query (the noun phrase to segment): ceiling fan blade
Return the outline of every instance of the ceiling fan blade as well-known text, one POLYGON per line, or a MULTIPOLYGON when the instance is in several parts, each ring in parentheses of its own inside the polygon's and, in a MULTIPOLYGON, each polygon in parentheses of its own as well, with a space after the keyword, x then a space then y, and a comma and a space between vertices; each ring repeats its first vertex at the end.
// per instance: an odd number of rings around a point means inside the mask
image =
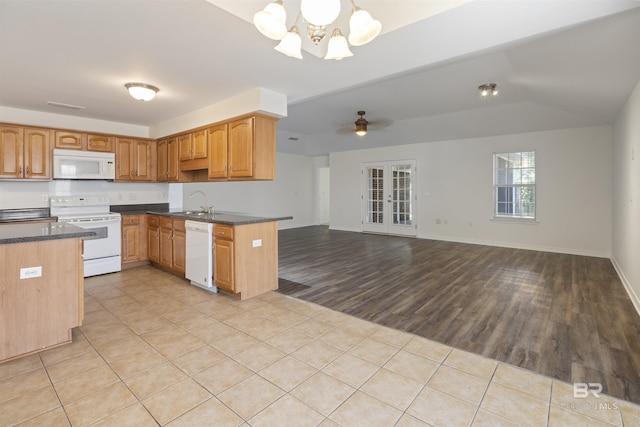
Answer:
POLYGON ((369 130, 377 130, 385 128, 391 126, 394 122, 393 120, 389 119, 377 119, 373 120, 369 120, 368 127, 369 130))

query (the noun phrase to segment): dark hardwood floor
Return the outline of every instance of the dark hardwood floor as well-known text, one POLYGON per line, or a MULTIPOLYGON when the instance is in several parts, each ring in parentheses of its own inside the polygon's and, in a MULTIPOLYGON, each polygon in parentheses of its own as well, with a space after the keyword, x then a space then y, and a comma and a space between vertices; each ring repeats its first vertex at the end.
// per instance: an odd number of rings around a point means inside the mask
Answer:
POLYGON ((279 231, 279 262, 280 292, 386 326, 423 336, 454 347, 486 356, 568 382, 599 382, 610 395, 640 404, 640 319, 609 259, 439 241, 329 230, 325 225, 279 231))

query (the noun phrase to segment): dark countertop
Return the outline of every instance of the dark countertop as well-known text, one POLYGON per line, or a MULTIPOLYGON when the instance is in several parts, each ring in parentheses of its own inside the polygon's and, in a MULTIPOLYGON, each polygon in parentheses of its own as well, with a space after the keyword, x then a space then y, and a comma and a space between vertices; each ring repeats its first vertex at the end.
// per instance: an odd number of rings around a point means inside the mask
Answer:
POLYGON ((22 222, 31 221, 56 221, 58 217, 51 217, 49 208, 29 208, 25 209, 8 209, 0 210, 0 223, 22 222))
POLYGON ((46 223, 18 224, 0 224, 0 244, 7 244, 31 242, 61 239, 76 238, 89 238, 95 236, 95 232, 90 230, 81 228, 67 223, 50 222, 46 223))
POLYGON ((169 203, 159 203, 155 204, 146 204, 124 205, 111 205, 109 211, 119 213, 122 215, 141 215, 149 213, 150 211, 157 212, 169 212, 169 203))
POLYGON ((214 214, 208 214, 199 216, 186 214, 182 211, 171 210, 167 212, 157 211, 149 211, 146 213, 157 215, 170 217, 180 219, 219 224, 233 225, 233 226, 259 223, 293 219, 293 216, 273 217, 251 216, 238 213, 228 212, 217 212, 214 214))

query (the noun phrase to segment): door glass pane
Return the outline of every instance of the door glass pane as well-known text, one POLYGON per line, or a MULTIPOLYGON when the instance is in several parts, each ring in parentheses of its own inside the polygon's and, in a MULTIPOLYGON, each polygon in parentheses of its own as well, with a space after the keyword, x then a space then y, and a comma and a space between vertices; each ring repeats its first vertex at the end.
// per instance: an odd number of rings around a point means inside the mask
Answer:
POLYGON ((411 225, 412 221, 413 205, 412 206, 413 194, 412 169, 411 164, 396 164, 391 166, 392 180, 392 216, 394 225, 411 225))
POLYGON ((384 195, 384 185, 383 181, 384 177, 384 169, 381 167, 369 167, 367 170, 367 182, 369 187, 367 193, 368 198, 366 202, 367 209, 366 216, 366 221, 369 223, 377 223, 379 224, 383 223, 384 195))

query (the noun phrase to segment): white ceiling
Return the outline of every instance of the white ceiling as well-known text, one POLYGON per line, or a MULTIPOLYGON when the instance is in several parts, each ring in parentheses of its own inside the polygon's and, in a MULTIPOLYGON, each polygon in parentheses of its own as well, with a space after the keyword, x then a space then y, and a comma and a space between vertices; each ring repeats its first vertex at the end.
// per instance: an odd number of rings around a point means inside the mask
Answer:
MULTIPOLYGON (((276 42, 263 37, 250 22, 252 13, 263 8, 270 0, 0 0, 0 106, 151 126, 261 87, 288 95, 288 116, 278 122, 278 151, 315 155, 350 149, 585 126, 611 124, 640 78, 640 2, 635 0, 431 0, 355 1, 383 23, 384 33, 367 45, 353 48, 354 56, 340 61, 327 61, 305 50, 303 60, 290 59, 273 50, 276 42), (356 119, 358 110, 366 110, 368 120, 383 119, 394 124, 361 137, 335 131, 356 119), (146 104, 132 100, 124 90, 124 82, 141 81, 161 87, 156 99, 146 104), (500 96, 482 100, 477 94, 477 85, 488 82, 499 84, 500 96), (86 106, 80 111, 46 105, 50 101, 86 106)), ((289 13, 288 25, 293 25, 299 1, 284 0, 289 13)))

